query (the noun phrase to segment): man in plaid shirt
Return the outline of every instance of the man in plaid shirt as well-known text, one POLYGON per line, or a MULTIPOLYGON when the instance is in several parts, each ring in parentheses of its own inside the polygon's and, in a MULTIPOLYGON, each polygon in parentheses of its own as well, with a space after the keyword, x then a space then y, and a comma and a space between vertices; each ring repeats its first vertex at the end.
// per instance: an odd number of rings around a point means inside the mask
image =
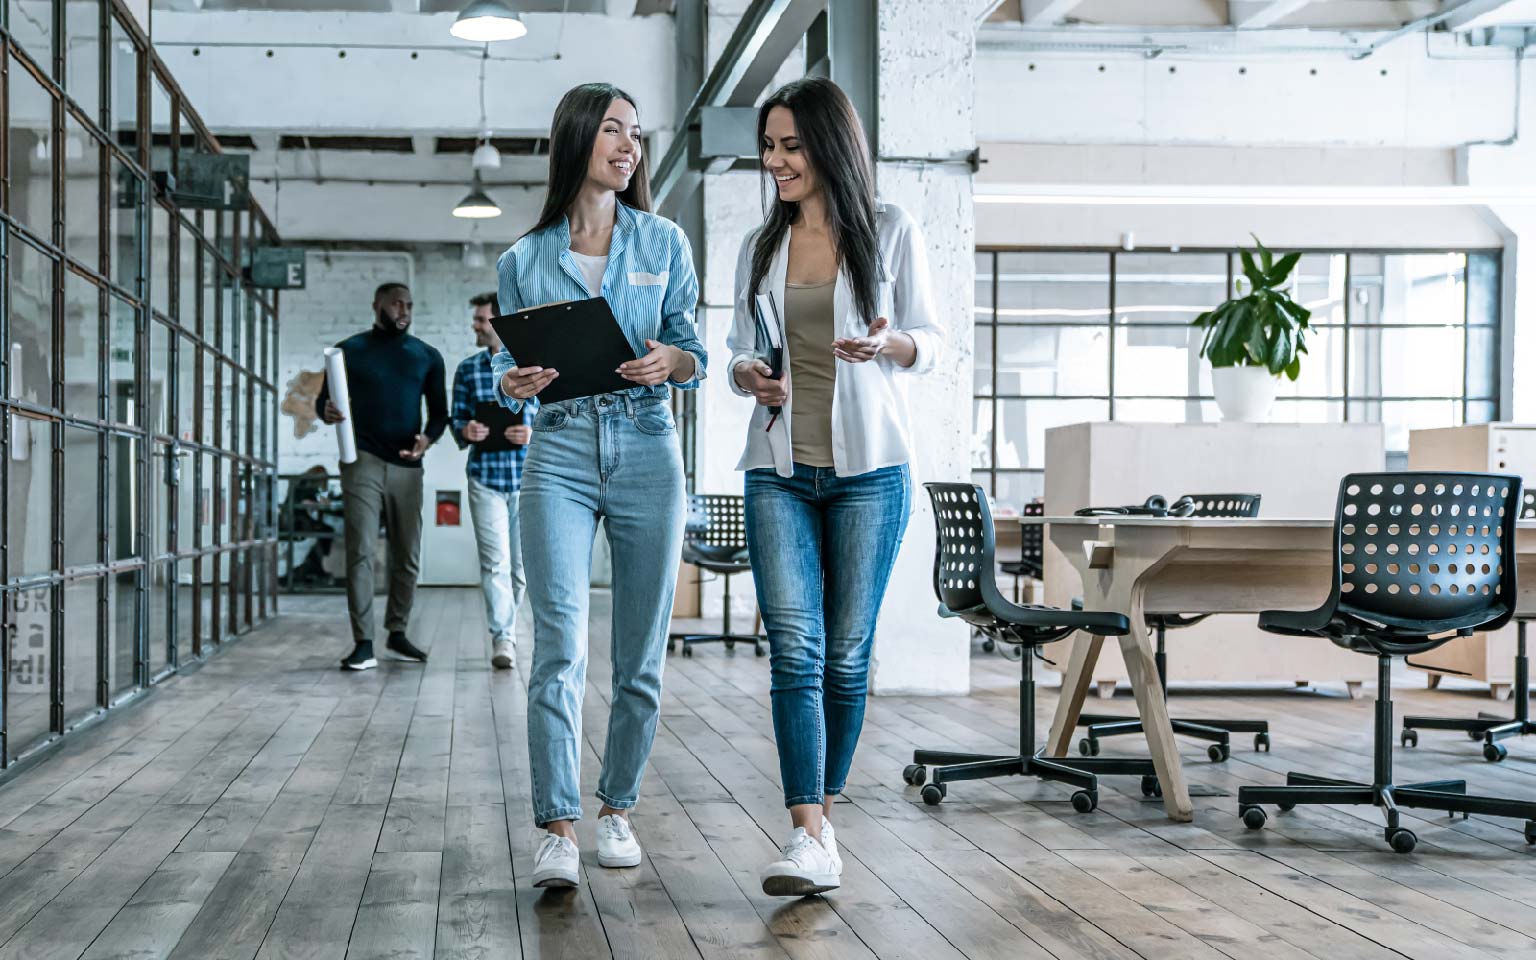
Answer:
POLYGON ((469 302, 473 309, 472 322, 477 347, 485 348, 460 362, 454 375, 451 417, 452 433, 460 448, 471 446, 468 462, 469 504, 477 542, 486 615, 492 639, 492 664, 502 670, 513 666, 515 647, 514 621, 524 596, 525 585, 519 537, 518 500, 522 470, 531 433, 530 423, 538 404, 531 399, 524 410, 524 424, 505 428, 506 439, 517 446, 507 450, 487 451, 477 445, 489 436, 489 428, 474 419, 478 402, 497 402, 497 384, 491 368, 491 357, 503 348, 490 321, 497 312, 497 295, 494 291, 475 295, 469 302))

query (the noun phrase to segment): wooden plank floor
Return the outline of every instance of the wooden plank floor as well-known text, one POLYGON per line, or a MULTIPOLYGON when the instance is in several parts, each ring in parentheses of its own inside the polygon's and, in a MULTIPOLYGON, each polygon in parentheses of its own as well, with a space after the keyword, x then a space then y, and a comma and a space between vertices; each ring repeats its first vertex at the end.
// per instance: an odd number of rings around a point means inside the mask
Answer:
MULTIPOLYGON (((426 666, 390 661, 363 675, 338 672, 346 624, 341 597, 284 599, 283 616, 109 723, 74 736, 46 761, 0 783, 0 958, 503 958, 507 957, 1082 958, 1536 958, 1536 854, 1513 821, 1408 816, 1420 849, 1407 858, 1386 851, 1375 810, 1313 807, 1274 817, 1261 833, 1242 828, 1231 796, 1197 797, 1194 823, 1172 824, 1131 778, 1106 779, 1099 811, 1075 815, 1064 788, 1022 780, 954 785, 942 806, 928 809, 899 777, 914 745, 1005 751, 1016 727, 1017 665, 977 653, 974 694, 963 698, 874 697, 846 796, 834 816, 845 857, 845 887, 829 897, 787 902, 762 896, 754 877, 786 833, 769 711, 766 660, 712 646, 669 660, 662 722, 635 827, 648 855, 640 868, 612 872, 594 866, 592 820, 581 823, 586 881, 576 892, 537 892, 527 885, 534 845, 525 743, 526 635, 515 673, 489 669, 477 592, 423 589, 413 633, 432 656, 426 666)), ((1229 795, 1242 783, 1279 783, 1289 767, 1345 777, 1368 771, 1372 700, 1290 691, 1176 697, 1179 715, 1270 717, 1274 752, 1255 754, 1241 737, 1230 763, 1211 765, 1198 742, 1183 742, 1191 782, 1229 795)), ((1509 761, 1489 765, 1462 735, 1425 732, 1418 750, 1398 752, 1400 780, 1465 777, 1475 792, 1536 796, 1536 743, 1513 743, 1509 761)), ((605 592, 593 595, 594 648, 584 720, 584 792, 594 789, 610 690, 605 592)), ((1466 715, 1492 706, 1485 696, 1400 690, 1399 710, 1466 715)), ((1138 743, 1116 738, 1105 753, 1132 753, 1138 743)), ((1048 721, 1055 694, 1043 690, 1039 720, 1048 721)))

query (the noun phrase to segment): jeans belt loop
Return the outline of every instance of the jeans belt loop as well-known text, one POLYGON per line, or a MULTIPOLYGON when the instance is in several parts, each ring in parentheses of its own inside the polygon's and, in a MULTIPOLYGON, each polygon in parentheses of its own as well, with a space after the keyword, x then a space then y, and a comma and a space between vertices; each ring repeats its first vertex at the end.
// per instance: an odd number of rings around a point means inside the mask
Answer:
POLYGON ((634 419, 635 415, 635 405, 633 399, 627 392, 621 395, 625 411, 625 415, 630 419, 634 419))

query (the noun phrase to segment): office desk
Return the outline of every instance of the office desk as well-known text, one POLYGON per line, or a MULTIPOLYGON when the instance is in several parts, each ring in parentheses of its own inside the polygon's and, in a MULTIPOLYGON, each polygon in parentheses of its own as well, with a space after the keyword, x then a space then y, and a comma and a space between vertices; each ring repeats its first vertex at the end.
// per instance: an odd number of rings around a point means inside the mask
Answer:
MULTIPOLYGON (((1157 675, 1146 617, 1147 613, 1256 613, 1265 609, 1310 609, 1321 605, 1331 589, 1333 537, 1332 519, 1087 517, 1027 517, 1016 522, 1047 524, 1047 536, 1082 576, 1086 609, 1119 611, 1128 618, 1132 632, 1119 640, 1169 817, 1180 821, 1192 819, 1192 808, 1157 675)), ((1104 638, 1079 636, 1074 640, 1047 746, 1047 756, 1066 756, 1104 638)), ((1520 611, 1536 615, 1536 521, 1523 521, 1516 548, 1520 611)), ((1277 636, 1276 643, 1294 642, 1277 636)))

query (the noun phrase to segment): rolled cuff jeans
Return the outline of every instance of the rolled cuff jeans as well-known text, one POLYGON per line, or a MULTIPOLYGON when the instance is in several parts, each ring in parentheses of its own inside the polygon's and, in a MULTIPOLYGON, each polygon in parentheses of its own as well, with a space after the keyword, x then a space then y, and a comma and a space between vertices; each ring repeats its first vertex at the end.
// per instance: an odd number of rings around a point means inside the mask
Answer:
POLYGON ((589 591, 593 543, 598 520, 602 517, 612 557, 611 707, 596 796, 611 808, 634 807, 658 722, 663 667, 685 519, 683 462, 674 420, 663 398, 608 394, 547 404, 536 415, 521 491, 521 534, 533 620, 534 643, 528 693, 528 743, 535 823, 581 818, 580 779, 582 705, 586 679, 589 591))
POLYGON ((795 464, 793 476, 785 479, 769 468, 747 471, 745 482, 746 526, 754 581, 771 654, 770 698, 786 806, 823 803, 825 796, 842 793, 862 726, 873 638, 879 610, 911 511, 910 473, 905 463, 846 478, 837 477, 833 469, 795 464))
POLYGON ((525 580, 519 529, 519 491, 503 492, 469 478, 469 504, 477 545, 481 583, 487 622, 492 640, 515 640, 515 617, 525 595, 525 580))

